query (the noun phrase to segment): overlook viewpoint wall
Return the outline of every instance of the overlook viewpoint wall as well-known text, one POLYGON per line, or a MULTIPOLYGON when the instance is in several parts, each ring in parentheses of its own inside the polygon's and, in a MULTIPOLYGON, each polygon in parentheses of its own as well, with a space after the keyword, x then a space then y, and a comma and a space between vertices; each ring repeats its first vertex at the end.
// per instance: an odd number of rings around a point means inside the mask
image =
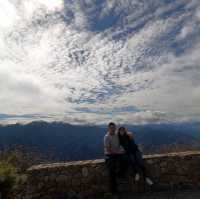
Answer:
MULTIPOLYGON (((27 170, 28 175, 27 196, 31 199, 78 199, 110 198, 108 186, 109 187, 108 175, 105 166, 104 160, 90 160, 88 161, 81 161, 62 163, 58 163, 39 165, 33 166, 27 170)), ((155 183, 154 189, 175 189, 185 187, 200 187, 200 151, 198 152, 186 152, 144 156, 145 161, 148 173, 155 183)), ((120 182, 119 180, 119 189, 123 192, 135 192, 143 190, 145 184, 142 180, 136 184, 131 176, 131 172, 130 170, 126 181, 120 182)))

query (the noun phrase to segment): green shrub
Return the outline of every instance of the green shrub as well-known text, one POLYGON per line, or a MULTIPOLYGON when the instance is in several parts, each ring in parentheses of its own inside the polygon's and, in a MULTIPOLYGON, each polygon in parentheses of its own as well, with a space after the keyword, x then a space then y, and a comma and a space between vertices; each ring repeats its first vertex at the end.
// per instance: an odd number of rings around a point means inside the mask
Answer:
POLYGON ((8 163, 4 162, 0 162, 0 190, 3 198, 8 198, 8 195, 22 183, 26 180, 26 176, 18 173, 17 169, 15 167, 8 163))

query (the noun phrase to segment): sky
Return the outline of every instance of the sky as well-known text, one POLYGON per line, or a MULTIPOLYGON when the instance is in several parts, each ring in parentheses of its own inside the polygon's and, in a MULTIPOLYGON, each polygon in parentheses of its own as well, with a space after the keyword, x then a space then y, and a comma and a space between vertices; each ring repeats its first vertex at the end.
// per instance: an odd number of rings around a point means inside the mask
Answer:
POLYGON ((194 0, 71 0, 0 0, 0 123, 29 122, 35 120, 58 121, 80 124, 103 124, 113 121, 118 123, 137 124, 187 122, 200 122, 200 0, 194 0))

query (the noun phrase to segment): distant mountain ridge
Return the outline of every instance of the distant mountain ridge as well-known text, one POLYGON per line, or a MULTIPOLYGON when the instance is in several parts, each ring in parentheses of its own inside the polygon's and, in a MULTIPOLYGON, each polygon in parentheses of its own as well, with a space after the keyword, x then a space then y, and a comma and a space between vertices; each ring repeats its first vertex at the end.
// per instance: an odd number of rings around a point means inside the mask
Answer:
MULTIPOLYGON (((17 146, 22 146, 28 150, 35 150, 45 154, 53 154, 58 160, 75 160, 86 159, 103 158, 103 138, 107 130, 105 126, 94 126, 72 125, 66 123, 56 122, 49 123, 42 121, 38 121, 27 124, 16 124, 4 126, 0 125, 0 149, 8 149, 17 146)), ((191 124, 184 123, 180 124, 163 124, 133 125, 125 125, 134 134, 136 141, 142 148, 145 153, 151 153, 158 152, 164 148, 183 147, 187 149, 193 149, 194 147, 200 147, 200 123, 195 123, 191 124)))

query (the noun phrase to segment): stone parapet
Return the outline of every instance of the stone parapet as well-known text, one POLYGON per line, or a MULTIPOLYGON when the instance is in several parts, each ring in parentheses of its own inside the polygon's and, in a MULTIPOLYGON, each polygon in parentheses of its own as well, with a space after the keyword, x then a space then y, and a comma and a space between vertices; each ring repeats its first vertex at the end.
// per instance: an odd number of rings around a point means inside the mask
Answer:
MULTIPOLYGON (((28 180, 26 198, 35 199, 73 199, 79 199, 109 198, 109 186, 108 175, 105 166, 105 161, 101 159, 99 160, 78 161, 74 162, 57 163, 37 165, 33 166, 27 170, 28 176, 28 180)), ((144 156, 145 163, 149 174, 155 183, 154 189, 170 189, 179 187, 198 186, 200 187, 200 151, 187 152, 164 154, 144 156)), ((119 187, 122 192, 136 192, 144 188, 144 184, 142 181, 136 184, 133 179, 134 179, 131 171, 129 171, 127 178, 124 182, 119 181, 119 187)))

